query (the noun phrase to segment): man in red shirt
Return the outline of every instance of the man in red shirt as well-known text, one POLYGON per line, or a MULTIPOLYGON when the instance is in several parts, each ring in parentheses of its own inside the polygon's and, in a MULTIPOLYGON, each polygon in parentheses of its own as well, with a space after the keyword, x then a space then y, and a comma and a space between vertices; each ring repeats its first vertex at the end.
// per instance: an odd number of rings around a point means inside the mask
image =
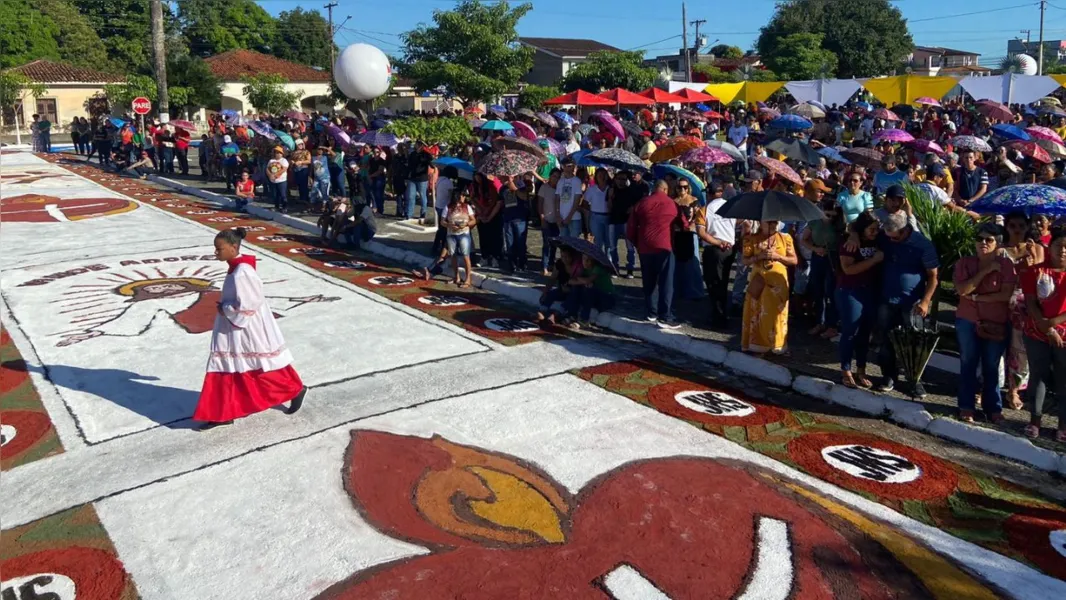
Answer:
POLYGON ((672 310, 674 267, 675 262, 672 250, 672 236, 674 229, 687 229, 688 222, 676 203, 667 195, 668 183, 661 179, 656 185, 654 192, 637 203, 627 223, 626 237, 636 245, 640 260, 647 322, 658 322, 660 327, 666 329, 675 329, 679 327, 672 310), (651 302, 657 287, 658 291, 657 305, 651 302))

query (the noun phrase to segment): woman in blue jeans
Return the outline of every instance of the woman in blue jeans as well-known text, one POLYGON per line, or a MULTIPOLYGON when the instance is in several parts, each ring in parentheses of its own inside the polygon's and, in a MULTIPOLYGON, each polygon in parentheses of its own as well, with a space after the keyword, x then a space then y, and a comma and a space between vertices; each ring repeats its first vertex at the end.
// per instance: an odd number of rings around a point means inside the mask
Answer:
POLYGON ((959 418, 965 422, 974 422, 979 364, 982 384, 982 408, 987 419, 994 423, 1002 422, 1002 401, 999 387, 1000 365, 1010 341, 1010 301, 1018 281, 1013 262, 999 252, 1003 241, 1003 229, 994 223, 984 223, 978 228, 976 236, 976 255, 960 258, 956 264, 953 279, 959 300, 956 316, 956 332, 960 355, 960 368, 958 390, 959 418))
POLYGON ((859 246, 852 251, 846 250, 847 238, 843 235, 839 248, 839 270, 836 274, 837 287, 835 297, 839 316, 841 337, 838 348, 841 368, 841 381, 844 386, 868 388, 873 385, 866 375, 867 360, 871 333, 876 320, 879 297, 880 267, 884 257, 877 244, 880 224, 870 211, 863 211, 850 225, 850 230, 859 238, 859 246), (858 370, 853 374, 852 370, 853 360, 858 370))

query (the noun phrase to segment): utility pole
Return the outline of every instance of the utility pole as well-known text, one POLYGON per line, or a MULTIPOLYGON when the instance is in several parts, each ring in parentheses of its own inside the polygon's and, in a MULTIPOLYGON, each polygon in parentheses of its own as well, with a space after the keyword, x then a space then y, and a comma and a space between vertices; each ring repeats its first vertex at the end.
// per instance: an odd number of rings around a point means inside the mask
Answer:
POLYGON ((689 52, 689 48, 687 34, 687 19, 686 6, 685 2, 682 2, 682 15, 683 37, 683 43, 685 63, 685 70, 686 72, 685 81, 690 83, 692 79, 692 73, 691 56, 689 52))
POLYGON ((328 12, 329 34, 328 43, 329 41, 331 59, 330 61, 329 70, 332 72, 336 58, 335 57, 335 49, 333 41, 333 36, 335 35, 335 31, 333 27, 333 21, 332 14, 333 8, 338 6, 337 2, 332 1, 324 6, 328 12))
MULTIPOLYGON (((697 64, 699 64, 700 36, 700 27, 703 23, 707 23, 705 19, 697 19, 689 22, 691 24, 695 26, 695 31, 692 55, 695 55, 697 64)), ((691 69, 689 75, 689 80, 691 83, 691 69)))
POLYGON ((1047 0, 1040 0, 1040 19, 1039 42, 1039 47, 1037 60, 1038 62, 1038 75, 1043 75, 1044 43, 1044 18, 1047 4, 1047 0))
POLYGON ((165 35, 161 0, 150 0, 150 16, 153 62, 153 69, 157 85, 157 96, 158 110, 160 122, 165 123, 169 121, 169 100, 167 84, 166 68, 165 35))

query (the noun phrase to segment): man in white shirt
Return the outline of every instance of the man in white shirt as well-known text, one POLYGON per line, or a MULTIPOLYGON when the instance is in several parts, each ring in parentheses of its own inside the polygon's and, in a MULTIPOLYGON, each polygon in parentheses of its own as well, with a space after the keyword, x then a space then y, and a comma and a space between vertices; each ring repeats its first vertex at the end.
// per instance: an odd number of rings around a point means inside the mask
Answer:
POLYGON ((704 248, 702 260, 704 278, 711 305, 710 323, 712 328, 726 328, 728 319, 729 278, 734 256, 733 248, 736 242, 736 220, 721 217, 716 213, 726 202, 722 185, 714 181, 707 190, 709 200, 706 207, 696 213, 696 232, 704 248))
POLYGON ((555 193, 559 212, 559 224, 561 235, 580 237, 582 232, 582 218, 580 209, 583 193, 583 183, 576 175, 576 163, 571 159, 567 158, 564 162, 564 172, 557 185, 555 193))
POLYGON ((733 124, 727 132, 727 137, 730 142, 740 150, 745 156, 745 160, 743 163, 737 162, 737 168, 738 173, 743 173, 747 168, 747 144, 750 133, 748 127, 742 122, 744 111, 738 111, 734 119, 733 124))

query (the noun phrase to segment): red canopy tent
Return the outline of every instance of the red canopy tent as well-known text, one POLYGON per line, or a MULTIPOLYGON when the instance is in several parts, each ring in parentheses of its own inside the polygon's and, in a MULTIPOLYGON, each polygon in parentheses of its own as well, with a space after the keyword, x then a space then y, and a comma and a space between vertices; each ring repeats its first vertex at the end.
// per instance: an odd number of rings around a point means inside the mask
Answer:
POLYGON ((637 106, 646 106, 653 105, 654 101, 648 98, 626 90, 622 88, 615 88, 615 89, 604 92, 599 95, 611 101, 616 105, 637 106))
POLYGON ((718 98, 706 93, 687 88, 682 89, 674 94, 686 99, 686 103, 694 104, 704 102, 717 102, 718 98))
POLYGON ((689 102, 685 98, 665 91, 658 88, 652 87, 638 93, 638 95, 648 98, 657 103, 675 103, 686 104, 689 102))
POLYGON ((581 90, 576 91, 553 98, 544 102, 545 105, 563 105, 586 106, 614 106, 615 102, 604 97, 581 90))

